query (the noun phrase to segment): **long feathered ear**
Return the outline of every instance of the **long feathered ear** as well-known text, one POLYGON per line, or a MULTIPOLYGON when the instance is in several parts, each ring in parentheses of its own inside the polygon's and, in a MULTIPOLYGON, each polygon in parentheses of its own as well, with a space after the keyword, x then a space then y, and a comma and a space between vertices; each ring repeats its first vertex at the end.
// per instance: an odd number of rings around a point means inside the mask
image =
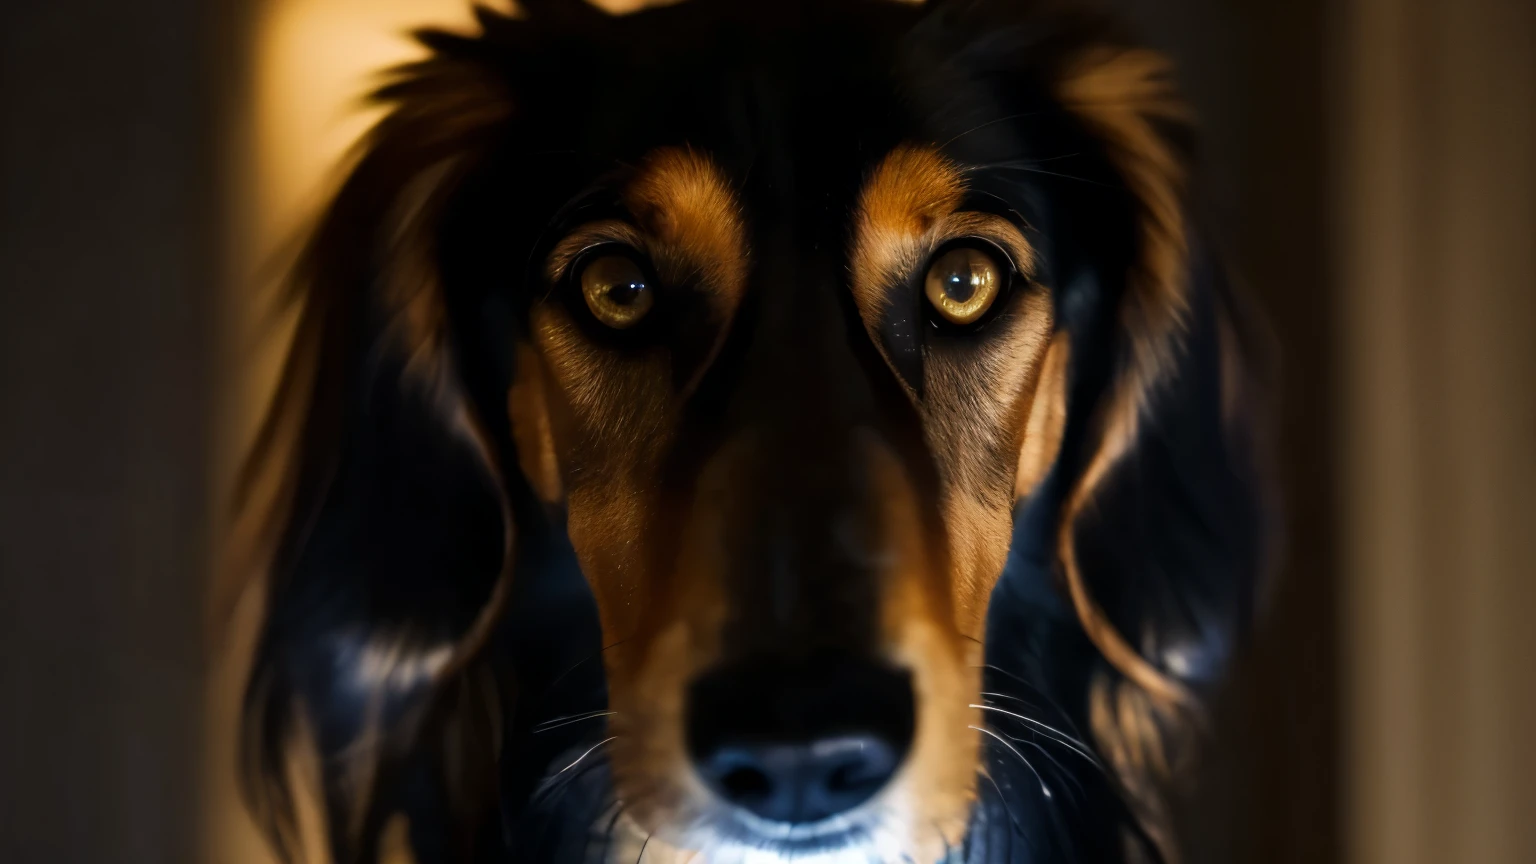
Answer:
POLYGON ((396 70, 373 97, 390 111, 360 145, 350 171, 314 231, 292 275, 293 300, 302 307, 291 352, 243 482, 248 506, 272 505, 265 619, 244 704, 243 778, 251 808, 285 859, 294 855, 299 838, 288 766, 297 737, 307 737, 316 749, 331 855, 337 862, 371 861, 381 821, 397 807, 389 780, 427 760, 480 766, 474 777, 454 779, 455 792, 494 781, 498 693, 476 658, 505 605, 513 561, 514 523, 501 467, 505 446, 490 439, 461 378, 439 261, 437 229, 459 186, 503 133, 511 110, 495 71, 476 57, 477 40, 424 32, 431 59, 396 70))
POLYGON ((1062 153, 1033 175, 1045 212, 1041 226, 1055 297, 1057 331, 1042 366, 1027 424, 1017 483, 1020 505, 1009 571, 999 587, 1010 599, 994 605, 995 646, 1006 653, 1018 647, 1019 608, 1042 602, 1031 574, 1049 571, 1092 651, 1087 680, 1055 683, 1083 715, 1143 834, 1163 861, 1177 860, 1170 801, 1205 726, 1206 705, 1249 630, 1266 571, 1269 519, 1263 410, 1266 346, 1190 216, 1191 118, 1175 91, 1170 64, 1156 53, 1134 47, 1098 15, 1056 0, 938 0, 936 13, 963 35, 967 65, 1005 91, 1047 102, 1008 103, 1048 136, 1059 114, 1062 153))
POLYGON ((1249 629, 1266 559, 1266 520, 1259 392, 1253 383, 1258 345, 1221 268, 1190 222, 1186 114, 1175 94, 1168 63, 1151 51, 1091 44, 1067 54, 1054 79, 1056 99, 1098 145, 1110 170, 1128 192, 1130 237, 1122 267, 1093 274, 1102 304, 1068 305, 1061 322, 1070 344, 1063 445, 1056 468, 1055 548, 1059 573, 1079 622, 1106 662, 1089 685, 1089 720, 1098 745, 1113 768, 1143 829, 1166 861, 1177 860, 1167 795, 1192 753, 1206 714, 1204 705, 1249 629))

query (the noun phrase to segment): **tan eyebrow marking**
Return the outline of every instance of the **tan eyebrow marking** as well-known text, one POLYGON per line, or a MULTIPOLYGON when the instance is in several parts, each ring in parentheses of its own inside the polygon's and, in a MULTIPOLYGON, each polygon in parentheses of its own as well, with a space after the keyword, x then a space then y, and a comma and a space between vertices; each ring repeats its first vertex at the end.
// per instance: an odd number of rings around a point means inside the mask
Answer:
POLYGON ((963 178, 955 165, 932 149, 902 146, 888 154, 866 180, 859 199, 852 256, 854 298, 867 314, 884 308, 887 277, 913 268, 921 240, 937 221, 958 209, 964 193, 963 178))
POLYGON ((609 219, 582 225, 563 238, 550 253, 546 267, 546 274, 552 283, 563 278, 568 268, 583 251, 608 243, 619 243, 640 250, 648 249, 649 243, 641 231, 628 223, 614 219, 609 219))
POLYGON ((696 273, 704 288, 721 295, 733 310, 745 288, 748 254, 745 225, 740 206, 727 178, 708 157, 686 148, 668 147, 650 152, 626 190, 622 200, 651 240, 649 251, 661 272, 696 273))
POLYGON ((561 279, 584 250, 607 243, 623 244, 647 254, 663 282, 693 281, 710 299, 722 318, 729 319, 745 290, 749 255, 744 218, 736 196, 726 177, 707 156, 684 148, 666 147, 649 153, 620 196, 634 223, 609 218, 579 226, 553 248, 546 262, 545 273, 552 283, 561 279))
POLYGON ((861 192, 856 210, 853 248, 851 252, 852 291, 868 322, 876 320, 888 301, 888 291, 925 262, 928 256, 947 240, 971 236, 990 240, 1004 250, 1021 273, 1030 274, 1035 260, 1032 249, 1018 228, 1006 219, 990 214, 960 210, 966 189, 963 170, 933 148, 904 145, 891 151, 871 173, 861 192))
MULTIPOLYGON (((697 292, 714 311, 714 345, 681 389, 684 393, 698 382, 721 345, 745 289, 749 262, 745 219, 727 177, 707 156, 685 148, 666 147, 651 152, 641 161, 620 194, 629 218, 608 218, 580 225, 559 241, 544 262, 545 274, 552 283, 564 279, 585 250, 608 243, 624 244, 646 255, 663 285, 686 285, 697 292)), ((530 328, 554 386, 588 425, 606 430, 614 452, 645 450, 636 443, 667 434, 665 406, 671 395, 672 358, 662 346, 638 359, 621 361, 583 336, 558 303, 536 302, 531 311, 530 328)))

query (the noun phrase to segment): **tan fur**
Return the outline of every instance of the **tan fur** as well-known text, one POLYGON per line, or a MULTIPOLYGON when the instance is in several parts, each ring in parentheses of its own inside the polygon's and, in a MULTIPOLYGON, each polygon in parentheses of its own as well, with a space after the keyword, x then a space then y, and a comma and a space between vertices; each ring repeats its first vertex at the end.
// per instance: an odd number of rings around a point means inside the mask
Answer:
POLYGON ((1169 61, 1152 51, 1099 48, 1082 53, 1067 69, 1056 87, 1062 103, 1104 143, 1107 156, 1137 201, 1138 258, 1129 276, 1127 297, 1121 310, 1122 323, 1131 341, 1133 361, 1130 376, 1123 386, 1136 392, 1134 406, 1138 410, 1152 388, 1171 371, 1175 339, 1181 334, 1188 307, 1188 242, 1184 216, 1186 169, 1161 127, 1189 122, 1189 111, 1176 93, 1169 61))
POLYGON ((1075 532, 1078 517, 1089 504, 1096 490, 1128 443, 1123 440, 1123 427, 1114 441, 1106 444, 1094 457, 1063 507, 1058 536, 1058 552, 1071 599, 1086 633, 1104 655, 1119 671, 1169 708, 1195 709, 1196 702, 1186 688, 1173 679, 1163 675, 1135 650, 1111 623, 1086 586, 1077 559, 1075 532))
MULTIPOLYGON (((1070 598, 1086 633, 1107 659, 1139 689, 1124 688, 1112 713, 1096 694, 1095 731, 1153 833, 1164 815, 1148 772, 1167 771, 1156 717, 1193 706, 1189 692, 1147 663, 1111 624, 1089 592, 1078 567, 1073 533, 1077 519, 1108 472, 1135 440, 1138 418, 1154 388, 1169 374, 1187 309, 1187 242, 1183 218, 1184 168, 1157 126, 1186 119, 1184 109, 1174 97, 1166 63, 1152 53, 1092 51, 1083 55, 1064 74, 1057 90, 1062 100, 1106 145, 1108 156, 1136 199, 1138 252, 1120 317, 1131 349, 1129 368, 1116 383, 1099 415, 1100 445, 1062 512, 1058 551, 1070 598)), ((1000 569, 1011 537, 1012 500, 1030 494, 1054 463, 1065 424, 1069 342, 1061 333, 1045 348, 1051 314, 1048 303, 1021 316, 1039 323, 1032 329, 1015 324, 1000 348, 978 361, 951 365, 937 350, 926 355, 922 410, 926 437, 939 461, 954 564, 958 621, 963 629, 980 626, 988 590, 1000 569), (996 477, 998 440, 1013 442, 1005 496, 996 477)), ((944 239, 984 233, 984 219, 954 212, 964 195, 963 176, 951 162, 933 152, 905 146, 893 152, 872 174, 861 196, 853 249, 853 291, 870 327, 886 309, 888 292, 906 285, 944 239)), ((1026 274, 1033 263, 1021 236, 1019 269, 1026 274)), ((1166 851, 1170 837, 1156 836, 1166 851)))
POLYGON ((1089 593, 1077 567, 1073 535, 1074 522, 1103 479, 1134 441, 1140 416, 1154 389, 1170 371, 1188 307, 1188 242, 1184 218, 1185 177, 1182 162, 1158 127, 1188 121, 1188 111, 1176 95, 1168 62, 1153 51, 1098 48, 1082 53, 1059 80, 1058 93, 1065 107, 1079 117, 1105 143, 1107 155, 1137 201, 1138 258, 1129 275, 1120 317, 1131 347, 1131 361, 1099 414, 1099 448, 1069 499, 1063 515, 1059 549, 1073 602, 1086 631, 1110 662, 1155 697, 1168 703, 1190 704, 1189 694, 1146 662, 1109 623, 1089 593))
POLYGON ((925 535, 917 505, 917 494, 896 454, 869 434, 863 448, 871 462, 872 498, 881 509, 875 520, 884 535, 885 546, 897 563, 882 611, 891 659, 912 671, 917 711, 917 732, 905 765, 881 798, 898 814, 896 821, 914 834, 908 841, 915 860, 940 860, 951 841, 963 836, 974 791, 978 746, 978 710, 971 708, 980 689, 979 662, 954 627, 954 597, 947 594, 941 559, 921 540, 925 535))
POLYGON ((708 289, 721 295, 721 308, 734 308, 744 290, 748 259, 744 225, 739 206, 728 181, 708 158, 689 149, 663 148, 649 154, 624 196, 625 203, 655 243, 653 253, 659 267, 674 266, 680 273, 694 267, 708 289))
MULTIPOLYGON (((605 642, 618 648, 604 653, 610 688, 612 742, 607 743, 617 792, 629 806, 629 818, 649 833, 688 822, 702 792, 689 769, 682 738, 685 685, 715 658, 711 624, 723 613, 717 577, 724 563, 710 559, 709 524, 694 524, 684 539, 677 571, 657 566, 651 520, 657 518, 659 459, 675 432, 677 412, 688 390, 675 387, 672 356, 664 345, 636 354, 620 354, 587 338, 558 301, 536 303, 530 313, 530 373, 515 388, 508 410, 545 418, 533 433, 518 430, 519 448, 541 453, 533 468, 546 487, 563 492, 571 541, 597 600, 605 642)), ((582 251, 600 243, 621 242, 647 255, 664 285, 688 285, 701 292, 714 312, 717 347, 744 292, 748 262, 744 223, 733 190, 707 157, 685 149, 666 148, 647 155, 622 194, 633 221, 605 220, 581 226, 557 243, 545 266, 549 280, 559 282, 582 251)), ((700 482, 705 491, 723 482, 718 467, 700 482)))
POLYGON ((1018 458, 1028 443, 1026 420, 1037 374, 1049 343, 1052 314, 1050 300, 1044 291, 1030 290, 1016 301, 1020 307, 989 336, 987 350, 962 360, 933 350, 924 361, 924 399, 920 406, 926 439, 939 464, 946 527, 950 535, 957 627, 974 638, 982 637, 987 602, 1011 543, 1018 458))
MULTIPOLYGON (((634 650, 617 653, 609 662, 614 716, 609 747, 617 793, 626 803, 626 819, 649 835, 650 854, 683 860, 713 838, 709 795, 688 766, 683 736, 685 685, 718 658, 718 636, 727 615, 719 575, 728 564, 718 539, 740 501, 741 480, 758 454, 751 437, 731 442, 712 458, 702 474, 675 570, 651 574, 644 611, 636 622, 634 650)), ((901 771, 873 805, 889 815, 880 824, 881 841, 917 860, 936 860, 964 831, 974 793, 977 712, 971 706, 979 689, 978 661, 953 629, 942 569, 921 523, 916 492, 894 452, 872 433, 859 437, 856 453, 868 463, 871 502, 878 510, 867 517, 882 559, 892 562, 883 576, 882 621, 887 659, 912 670, 918 713, 916 740, 901 771)))
POLYGON ((1070 341, 1066 333, 1059 333, 1053 338, 1041 364, 1034 390, 1015 477, 1015 497, 1021 499, 1030 495, 1056 461, 1066 421, 1066 394, 1070 341))
POLYGON ((854 244, 850 256, 854 297, 870 318, 885 310, 887 280, 914 268, 935 224, 958 208, 964 191, 961 174, 951 162, 931 148, 899 147, 884 159, 865 182, 855 220, 854 244))
POLYGON ((1165 861, 1175 864, 1181 859, 1170 824, 1171 814, 1154 778, 1167 777, 1169 770, 1165 755, 1166 744, 1159 722, 1167 717, 1153 698, 1134 684, 1113 681, 1109 676, 1101 674, 1092 681, 1090 692, 1090 728, 1117 780, 1124 789, 1137 820, 1165 861))
POLYGON ((739 488, 740 473, 754 453, 751 441, 738 438, 712 457, 699 479, 696 501, 680 542, 680 557, 674 570, 651 573, 645 586, 647 603, 637 604, 627 633, 634 646, 609 659, 611 704, 617 712, 609 726, 615 736, 611 756, 616 793, 631 806, 631 818, 663 843, 688 848, 690 839, 685 828, 703 819, 708 793, 688 766, 683 735, 686 684, 718 657, 718 636, 727 610, 719 577, 728 563, 718 538, 735 503, 731 490, 739 488))
MULTIPOLYGON (((717 638, 726 610, 719 577, 726 565, 719 540, 733 505, 731 496, 754 452, 751 440, 736 441, 715 455, 700 478, 675 569, 656 569, 645 528, 655 513, 646 489, 656 455, 668 439, 677 396, 668 390, 669 371, 661 354, 619 361, 585 339, 556 305, 535 308, 532 332, 567 423, 553 423, 568 491, 569 531, 583 568, 594 584, 607 642, 624 641, 623 650, 605 653, 614 714, 608 747, 617 792, 627 805, 627 819, 653 835, 658 848, 691 849, 707 838, 708 796, 689 766, 682 737, 685 685, 718 658, 717 638)), ((872 496, 886 511, 875 518, 902 567, 884 578, 892 586, 883 612, 891 659, 911 667, 919 701, 919 734, 904 774, 888 789, 889 806, 908 817, 886 826, 885 831, 904 831, 900 845, 923 858, 937 857, 949 839, 961 836, 971 797, 976 747, 972 704, 980 684, 966 644, 956 633, 947 580, 923 542, 915 492, 895 456, 876 441, 862 448, 874 465, 870 473, 883 487, 872 496)))
MULTIPOLYGON (((850 289, 871 331, 887 307, 892 291, 909 289, 935 250, 953 238, 980 237, 1003 249, 1023 276, 1013 308, 991 325, 985 352, 962 361, 933 350, 926 358, 920 410, 929 447, 938 460, 945 531, 942 556, 924 547, 905 549, 881 609, 892 653, 913 668, 921 718, 910 765, 885 794, 913 820, 950 825, 958 837, 974 783, 976 721, 943 708, 974 703, 979 686, 959 633, 980 637, 987 599, 1011 542, 1013 502, 1033 490, 1055 459, 1066 419, 1066 336, 1051 338, 1053 315, 1048 294, 1029 283, 1036 256, 1019 229, 1001 217, 958 210, 965 194, 964 172, 930 147, 894 149, 869 175, 854 212, 850 289), (948 573, 941 582, 924 575, 941 561, 948 573)), ((673 830, 657 840, 687 850, 707 809, 697 780, 688 769, 682 738, 684 684, 713 661, 723 608, 715 541, 725 506, 694 509, 675 570, 656 571, 645 528, 655 514, 645 481, 670 433, 677 402, 665 351, 620 361, 583 337, 559 308, 544 304, 533 311, 534 342, 548 373, 552 436, 568 497, 571 538, 597 595, 606 635, 635 642, 607 659, 615 714, 610 750, 618 794, 631 806, 629 818, 646 830, 673 830)), ((1118 729, 1114 763, 1133 795, 1147 783, 1141 771, 1164 767, 1156 726, 1138 712, 1135 693, 1157 705, 1186 704, 1183 689, 1159 674, 1108 623, 1078 571, 1071 527, 1106 473, 1130 445, 1144 400, 1169 369, 1186 306, 1182 171, 1155 124, 1181 116, 1162 77, 1166 70, 1148 54, 1085 54, 1061 81, 1060 97, 1102 140, 1137 201, 1139 252, 1121 318, 1131 346, 1131 363, 1100 414, 1101 445, 1064 509, 1059 551, 1071 599, 1089 636, 1114 666, 1140 689, 1118 697, 1117 724, 1095 724, 1105 736, 1118 729)), ((670 147, 648 156, 623 197, 636 222, 586 225, 558 245, 548 264, 554 279, 592 242, 625 242, 650 255, 663 279, 696 273, 726 323, 744 288, 748 263, 744 227, 730 190, 705 157, 670 147)), ((721 455, 700 485, 729 496, 734 461, 752 450, 748 441, 721 455)), ((919 538, 909 487, 889 489, 885 525, 912 523, 907 536, 919 538)), ((927 855, 930 840, 908 839, 927 855)))
POLYGON ((1057 88, 1064 105, 1086 123, 1105 144, 1109 158, 1137 201, 1138 258, 1130 273, 1121 319, 1131 346, 1131 363, 1100 415, 1101 446, 1068 500, 1061 531, 1060 548, 1075 606, 1089 634, 1116 668, 1168 707, 1193 707, 1189 693, 1148 664, 1110 625, 1087 591, 1077 570, 1071 532, 1076 516, 1088 503, 1099 484, 1135 439, 1139 416, 1155 388, 1170 373, 1188 306, 1188 241, 1185 220, 1185 170, 1163 131, 1165 127, 1188 123, 1189 112, 1176 95, 1168 62, 1154 51, 1099 49, 1084 52, 1062 77, 1057 88))
POLYGON ((1093 729, 1136 807, 1141 825, 1170 861, 1176 854, 1156 779, 1168 776, 1166 745, 1158 721, 1180 719, 1200 726, 1203 711, 1188 689, 1150 664, 1111 623, 1087 587, 1076 557, 1076 523, 1120 458, 1133 446, 1141 415, 1157 388, 1171 372, 1188 309, 1188 238, 1185 220, 1185 169, 1163 131, 1189 121, 1188 111, 1176 95, 1168 61, 1151 51, 1099 48, 1082 53, 1058 81, 1058 96, 1104 144, 1109 159, 1136 200, 1138 255, 1130 271, 1119 317, 1130 347, 1130 361, 1097 414, 1099 446, 1067 499, 1058 528, 1058 553, 1071 600, 1087 635, 1131 686, 1100 680, 1094 692, 1093 729), (1118 693, 1111 707, 1110 690, 1118 693))
POLYGON ((939 462, 946 528, 949 532, 956 627, 977 639, 981 636, 987 597, 1001 569, 1011 537, 1016 466, 1037 371, 1048 340, 1053 316, 1047 295, 1028 283, 1037 256, 1017 227, 997 215, 959 210, 965 191, 963 171, 930 147, 900 146, 887 155, 872 172, 860 194, 854 224, 851 283, 853 294, 872 336, 893 292, 908 290, 936 250, 951 240, 972 237, 989 241, 1003 250, 1021 275, 1019 309, 996 323, 986 354, 961 362, 934 350, 925 357, 923 399, 914 401, 923 416, 925 438, 939 462))
POLYGON ((650 249, 651 238, 633 225, 617 219, 608 219, 580 226, 562 238, 550 252, 546 266, 546 275, 552 284, 565 278, 572 263, 587 249, 608 243, 622 244, 644 252, 650 249))
POLYGON ((549 256, 545 274, 554 282, 564 277, 572 261, 585 249, 607 242, 625 244, 647 255, 665 283, 696 282, 724 323, 729 320, 744 291, 749 255, 741 209, 727 179, 706 156, 687 149, 666 147, 649 153, 625 188, 622 199, 635 222, 610 219, 581 226, 561 240, 549 256))
POLYGON ((383 864, 417 864, 410 840, 410 828, 409 819, 402 814, 397 814, 386 821, 379 840, 379 861, 383 864))
POLYGON ((1131 350, 1130 362, 1100 414, 1100 452, 1095 461, 1103 466, 1091 470, 1093 486, 1135 439, 1140 414, 1157 386, 1170 373, 1188 309, 1188 240, 1184 214, 1186 177, 1183 163, 1162 131, 1163 127, 1187 123, 1190 114, 1176 94, 1168 61, 1157 53, 1144 50, 1096 48, 1080 55, 1059 79, 1057 91, 1063 103, 1104 142, 1110 162, 1123 179, 1136 201, 1138 256, 1127 276, 1127 291, 1119 316, 1131 350))
POLYGON ((614 618, 626 609, 630 595, 644 584, 638 571, 645 547, 642 539, 644 508, 640 496, 671 434, 677 397, 670 387, 671 363, 664 349, 656 348, 639 357, 621 357, 587 340, 561 307, 550 304, 534 307, 531 318, 533 341, 548 372, 552 436, 569 514, 568 529, 584 571, 592 581, 606 633, 628 633, 628 618, 614 618))

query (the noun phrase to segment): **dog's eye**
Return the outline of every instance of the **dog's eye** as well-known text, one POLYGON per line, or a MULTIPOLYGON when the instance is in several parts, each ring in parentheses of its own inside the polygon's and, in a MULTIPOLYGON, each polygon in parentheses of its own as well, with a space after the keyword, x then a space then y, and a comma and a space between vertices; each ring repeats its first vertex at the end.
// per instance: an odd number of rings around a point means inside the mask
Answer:
POLYGON ((954 325, 966 325, 976 322, 988 311, 1003 289, 1009 270, 993 255, 976 246, 961 245, 942 250, 931 262, 925 278, 925 293, 932 307, 944 321, 954 325))
POLYGON ((603 324, 614 329, 627 329, 639 323, 651 309, 655 301, 655 292, 646 274, 637 262, 627 255, 610 253, 598 255, 583 265, 579 274, 579 282, 584 299, 593 315, 603 324))

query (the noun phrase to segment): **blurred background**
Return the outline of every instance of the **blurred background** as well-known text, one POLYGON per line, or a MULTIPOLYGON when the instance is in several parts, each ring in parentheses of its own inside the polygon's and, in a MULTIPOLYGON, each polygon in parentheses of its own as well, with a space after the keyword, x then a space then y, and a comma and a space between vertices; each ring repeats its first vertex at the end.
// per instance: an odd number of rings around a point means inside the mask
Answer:
MULTIPOLYGON (((1190 816, 1195 861, 1530 864, 1536 854, 1536 410, 1536 2, 1514 0, 1113 0, 1149 43, 1172 54, 1202 122, 1201 201, 1269 322, 1282 352, 1280 439, 1289 549, 1258 638, 1220 715, 1211 776, 1190 816)), ((467 20, 465 0, 9 0, 0 7, 0 861, 259 863, 265 852, 231 799, 231 716, 253 604, 240 603, 235 632, 209 626, 211 611, 239 601, 215 590, 230 473, 270 384, 283 337, 268 291, 273 262, 320 194, 332 163, 371 118, 353 109, 372 69, 411 56, 405 27, 467 20)))

